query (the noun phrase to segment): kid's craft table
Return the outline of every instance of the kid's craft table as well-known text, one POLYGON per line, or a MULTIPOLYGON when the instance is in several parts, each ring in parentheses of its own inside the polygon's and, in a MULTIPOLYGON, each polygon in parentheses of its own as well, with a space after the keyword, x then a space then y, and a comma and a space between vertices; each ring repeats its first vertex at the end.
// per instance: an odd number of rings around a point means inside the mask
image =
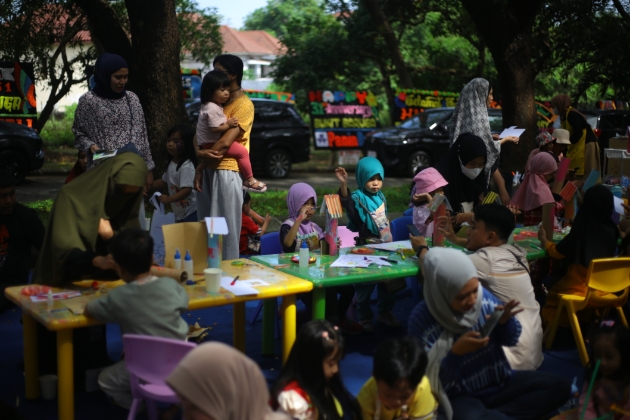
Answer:
MULTIPOLYGON (((399 263, 388 266, 361 268, 353 268, 331 267, 330 265, 337 260, 338 256, 319 255, 315 254, 316 262, 311 264, 306 268, 299 268, 299 264, 290 261, 297 253, 278 254, 254 256, 251 260, 285 273, 307 280, 313 284, 313 319, 325 319, 325 288, 360 283, 381 281, 403 277, 416 276, 419 268, 417 258, 408 256, 403 260, 400 253, 376 250, 373 256, 387 256, 399 263)), ((513 234, 520 239, 515 242, 527 250, 527 259, 530 261, 546 257, 546 251, 541 248, 537 236, 537 227, 517 228, 513 234)), ((465 252, 470 253, 461 247, 454 245, 446 241, 445 247, 457 248, 465 252)), ((554 241, 559 241, 565 236, 560 233, 554 233, 554 241)), ((351 253, 352 248, 341 248, 340 255, 351 253)), ((431 239, 427 237, 427 241, 431 247, 431 239)))
MULTIPOLYGON (((39 397, 39 382, 36 322, 40 322, 48 329, 57 333, 58 401, 58 419, 63 420, 74 420, 73 348, 73 329, 101 324, 96 319, 74 314, 59 301, 54 301, 53 309, 47 309, 47 302, 33 303, 29 296, 21 295, 22 285, 5 289, 5 295, 22 309, 23 319, 24 354, 26 398, 34 399, 39 397)), ((234 328, 233 335, 234 347, 245 352, 245 301, 283 297, 283 361, 286 361, 296 336, 296 317, 295 294, 312 291, 313 283, 295 277, 289 273, 284 273, 245 259, 240 260, 223 261, 221 266, 225 275, 234 277, 238 275, 241 280, 258 279, 270 284, 266 286, 256 286, 259 291, 259 295, 236 296, 222 288, 219 293, 213 294, 206 292, 204 279, 195 285, 184 286, 189 296, 189 310, 193 310, 233 304, 233 318, 234 328), (242 265, 232 265, 236 261, 242 265)), ((98 297, 89 290, 85 297, 90 300, 98 297)), ((53 292, 62 290, 54 287, 53 292)), ((199 280, 203 276, 195 276, 199 280)))

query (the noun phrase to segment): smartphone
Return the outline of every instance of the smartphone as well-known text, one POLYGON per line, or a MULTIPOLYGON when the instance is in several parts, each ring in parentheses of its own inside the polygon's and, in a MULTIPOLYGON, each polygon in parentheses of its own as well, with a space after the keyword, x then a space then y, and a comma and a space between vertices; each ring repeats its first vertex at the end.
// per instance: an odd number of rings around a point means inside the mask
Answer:
POLYGON ((417 237, 418 237, 422 236, 415 225, 413 224, 408 224, 407 227, 412 236, 417 237))
POLYGON ((481 337, 482 339, 490 335, 492 331, 498 323, 504 312, 503 310, 495 310, 495 311, 486 322, 480 331, 481 337))

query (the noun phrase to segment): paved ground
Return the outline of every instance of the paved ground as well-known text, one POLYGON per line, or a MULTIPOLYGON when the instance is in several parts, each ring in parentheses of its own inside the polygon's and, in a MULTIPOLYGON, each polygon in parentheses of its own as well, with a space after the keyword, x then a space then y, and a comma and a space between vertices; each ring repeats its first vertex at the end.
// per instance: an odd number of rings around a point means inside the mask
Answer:
MULTIPOLYGON (((54 199, 58 190, 64 183, 66 176, 54 175, 39 175, 28 177, 23 184, 17 187, 18 202, 29 202, 47 199, 54 199)), ((338 187, 338 182, 333 173, 328 174, 324 173, 293 172, 289 178, 278 180, 260 178, 268 185, 270 189, 287 189, 293 184, 297 182, 305 182, 314 187, 338 187)), ((405 185, 409 185, 410 181, 408 178, 387 178, 386 183, 387 187, 405 185)), ((353 174, 350 174, 350 189, 356 189, 356 184, 353 174)))

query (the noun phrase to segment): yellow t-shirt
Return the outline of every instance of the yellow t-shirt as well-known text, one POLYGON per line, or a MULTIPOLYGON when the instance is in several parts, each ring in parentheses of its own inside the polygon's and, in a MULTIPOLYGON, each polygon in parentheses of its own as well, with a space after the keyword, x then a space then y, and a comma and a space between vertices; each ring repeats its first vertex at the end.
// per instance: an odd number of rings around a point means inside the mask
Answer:
MULTIPOLYGON (((394 420, 398 418, 403 414, 400 408, 396 410, 389 410, 382 405, 378 400, 377 389, 377 382, 372 376, 363 386, 358 395, 357 400, 360 405, 363 420, 372 420, 376 419, 383 420, 394 420), (381 406, 380 417, 375 413, 377 404, 381 406)), ((425 375, 417 388, 411 402, 408 407, 407 414, 410 419, 436 419, 438 404, 431 392, 431 387, 428 379, 425 375)))
MULTIPOLYGON (((236 140, 241 144, 249 151, 249 140, 254 119, 254 106, 250 98, 244 94, 225 106, 223 111, 227 118, 238 118, 239 127, 244 131, 243 137, 236 140)), ((236 160, 232 158, 223 158, 215 169, 222 170, 231 170, 239 173, 239 168, 236 160)))

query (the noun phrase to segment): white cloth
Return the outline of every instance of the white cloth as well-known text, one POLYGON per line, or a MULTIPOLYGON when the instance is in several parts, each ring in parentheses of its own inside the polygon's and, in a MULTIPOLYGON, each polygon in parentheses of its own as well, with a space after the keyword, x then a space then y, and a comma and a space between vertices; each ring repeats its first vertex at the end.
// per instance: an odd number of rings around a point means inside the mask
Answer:
POLYGON ((222 107, 212 102, 209 102, 201 105, 201 107, 196 130, 197 140, 198 145, 200 146, 207 143, 214 143, 219 140, 219 139, 223 133, 218 132, 214 132, 209 128, 215 128, 227 122, 227 118, 223 111, 222 107))
POLYGON ((527 266, 526 251, 519 246, 506 244, 498 247, 486 247, 481 249, 469 256, 477 270, 478 277, 484 288, 488 289, 499 299, 505 303, 511 300, 516 300, 520 302, 519 308, 525 309, 515 316, 522 326, 522 331, 516 346, 512 347, 502 347, 513 370, 536 370, 541 364, 544 357, 542 351, 542 339, 543 333, 540 314, 540 308, 535 296, 529 273, 518 261, 527 266))
MULTIPOLYGON (((167 170, 161 179, 167 184, 170 197, 178 193, 184 188, 193 188, 194 186, 195 168, 193 164, 190 160, 186 160, 177 171, 177 165, 172 160, 168 165, 167 170)), ((181 200, 171 203, 171 207, 176 216, 176 220, 182 220, 197 211, 196 197, 196 193, 193 189, 190 195, 181 200)))
POLYGON ((434 229, 433 221, 427 224, 424 224, 431 214, 431 212, 427 204, 422 206, 415 206, 413 209, 413 223, 418 230, 421 236, 426 237, 432 237, 434 229))

